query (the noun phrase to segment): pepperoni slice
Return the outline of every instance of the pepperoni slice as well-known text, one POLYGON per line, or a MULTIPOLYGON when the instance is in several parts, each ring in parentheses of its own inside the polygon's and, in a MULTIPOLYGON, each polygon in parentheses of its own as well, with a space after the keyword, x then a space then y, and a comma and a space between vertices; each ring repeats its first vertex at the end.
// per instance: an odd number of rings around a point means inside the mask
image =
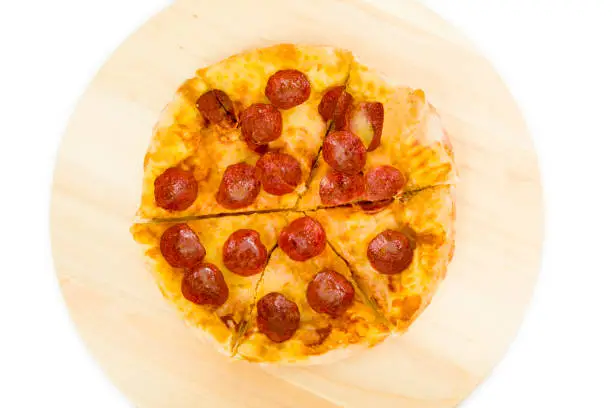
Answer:
POLYGON ((186 271, 183 277, 181 288, 183 296, 189 301, 198 305, 210 305, 218 307, 224 304, 227 300, 229 296, 229 290, 221 271, 213 264, 206 263, 190 269, 186 271))
POLYGON ((354 98, 350 93, 344 91, 340 96, 337 103, 334 119, 334 130, 348 130, 349 124, 349 119, 354 98))
POLYGON ((322 203, 327 206, 334 205, 339 205, 346 204, 359 199, 365 193, 365 182, 363 174, 357 174, 351 175, 335 171, 330 171, 323 178, 320 183, 319 190, 319 195, 322 203))
POLYGON ((236 118, 233 104, 229 96, 225 92, 215 89, 205 93, 197 100, 196 105, 197 108, 206 122, 227 127, 235 126, 236 118))
POLYGON ((268 152, 259 159, 255 167, 260 170, 263 189, 268 193, 279 196, 291 193, 300 184, 302 177, 302 172, 299 162, 292 156, 288 154, 277 152, 268 152))
POLYGON ((244 110, 240 116, 241 127, 244 138, 258 145, 263 145, 278 139, 282 133, 282 115, 278 109, 272 105, 268 104, 256 103, 244 110))
POLYGON ((196 200, 198 193, 198 184, 192 172, 176 167, 168 169, 157 178, 154 183, 154 192, 156 204, 160 207, 170 211, 183 211, 190 207, 196 200))
POLYGON ((257 304, 257 324, 259 331, 266 335, 272 342, 281 343, 289 340, 298 329, 300 321, 300 312, 296 303, 290 300, 280 293, 273 292, 266 295, 259 300, 257 304))
POLYGON ((196 233, 186 224, 177 224, 167 229, 162 235, 160 239, 160 250, 164 258, 172 267, 179 268, 187 268, 195 266, 201 262, 206 255, 205 249, 200 242, 196 233))
POLYGON ((338 101, 345 89, 345 86, 335 86, 337 87, 330 88, 323 96, 319 105, 318 110, 324 121, 329 121, 335 118, 334 117, 338 101))
POLYGON ((366 164, 366 149, 361 140, 349 131, 334 131, 327 136, 323 144, 323 158, 332 168, 338 171, 349 174, 355 174, 360 172, 366 164))
POLYGON ((295 220, 283 229, 280 235, 278 243, 280 248, 293 260, 301 262, 308 260, 319 255, 325 250, 326 244, 326 234, 321 224, 312 218, 308 217, 303 217, 295 220))
POLYGON ((374 214, 380 212, 394 202, 393 198, 381 201, 372 202, 370 201, 366 201, 358 203, 359 207, 367 214, 374 214))
POLYGON ((273 105, 283 110, 290 109, 303 103, 308 100, 311 92, 311 86, 307 76, 298 70, 291 69, 289 70, 282 70, 277 72, 269 78, 265 92, 266 95, 273 105))
POLYGON ((363 102, 354 107, 350 114, 350 120, 349 127, 350 131, 360 137, 369 152, 374 150, 380 145, 381 141, 384 122, 384 105, 379 102, 363 102))
POLYGON ((257 231, 246 229, 242 229, 233 233, 226 241, 223 248, 223 261, 225 266, 232 272, 242 276, 251 276, 262 272, 266 264, 268 252, 266 248, 261 241, 259 233, 257 231))
POLYGON ((390 230, 386 230, 375 237, 368 246, 367 255, 372 267, 382 274, 390 275, 399 274, 410 266, 413 258, 413 248, 408 237, 399 231, 390 230))
POLYGON ((309 304, 316 312, 328 314, 334 317, 342 315, 352 304, 354 300, 355 291, 353 286, 346 277, 330 269, 326 269, 318 273, 309 284, 307 290, 307 299, 309 304))
POLYGON ((216 197, 217 202, 226 209, 238 209, 246 207, 252 204, 259 194, 261 187, 258 172, 255 167, 243 162, 231 165, 227 168, 224 174, 218 191, 216 197))
POLYGON ((320 114, 325 121, 333 120, 335 130, 346 130, 349 120, 349 115, 353 101, 352 95, 345 90, 345 86, 335 86, 337 87, 330 88, 323 96, 318 109, 320 114))
POLYGON ((403 189, 406 181, 401 171, 394 167, 385 165, 370 169, 365 175, 366 187, 365 199, 371 201, 376 201, 387 200, 392 198, 403 189))

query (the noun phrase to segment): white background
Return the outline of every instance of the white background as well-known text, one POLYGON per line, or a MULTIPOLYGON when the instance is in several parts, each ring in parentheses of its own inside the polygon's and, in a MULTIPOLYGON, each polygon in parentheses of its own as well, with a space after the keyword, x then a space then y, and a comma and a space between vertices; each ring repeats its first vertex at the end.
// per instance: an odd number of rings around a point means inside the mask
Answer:
MULTIPOLYGON (((489 380, 463 405, 468 408, 565 407, 595 408, 612 406, 612 285, 611 246, 612 133, 609 120, 612 116, 612 2, 605 0, 425 0, 427 4, 463 30, 494 63, 523 108, 540 155, 547 205, 547 235, 543 271, 531 309, 515 344, 489 380)), ((0 407, 62 406, 67 408, 125 407, 129 405, 95 365, 78 339, 61 299, 53 273, 48 234, 48 209, 54 156, 71 111, 97 69, 125 38, 170 0, 63 0, 27 1, 0 2, 0 159, 0 204, 3 223, 0 232, 0 407)))

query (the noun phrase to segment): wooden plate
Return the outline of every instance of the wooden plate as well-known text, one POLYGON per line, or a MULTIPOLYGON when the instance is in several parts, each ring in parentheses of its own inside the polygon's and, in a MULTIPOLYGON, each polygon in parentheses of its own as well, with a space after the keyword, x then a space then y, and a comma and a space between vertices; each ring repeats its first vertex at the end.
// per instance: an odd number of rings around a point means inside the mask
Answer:
POLYGON ((58 156, 52 204, 52 238, 56 267, 64 296, 81 335, 112 381, 139 407, 323 407, 332 406, 452 408, 471 393, 497 363, 515 335, 529 301, 540 264, 543 223, 542 204, 536 156, 520 112, 495 71, 454 28, 414 1, 377 1, 375 6, 362 0, 180 0, 141 28, 103 66, 76 109, 58 156), (337 364, 311 368, 263 368, 243 362, 230 363, 209 345, 198 341, 161 297, 128 230, 139 201, 143 159, 157 116, 179 85, 197 69, 245 49, 281 42, 324 44, 350 49, 364 62, 399 83, 423 88, 441 113, 455 145, 461 180, 458 191, 458 229, 456 258, 446 280, 430 307, 406 335, 337 364))

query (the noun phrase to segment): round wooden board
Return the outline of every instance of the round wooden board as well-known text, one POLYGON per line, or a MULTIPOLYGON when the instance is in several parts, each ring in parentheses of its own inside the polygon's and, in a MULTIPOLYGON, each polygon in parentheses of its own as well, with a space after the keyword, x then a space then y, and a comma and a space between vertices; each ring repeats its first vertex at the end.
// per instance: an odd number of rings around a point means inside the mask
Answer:
POLYGON ((466 398, 500 360, 520 325, 539 270, 543 225, 542 201, 536 157, 526 127, 513 100, 494 70, 454 28, 414 1, 376 1, 376 6, 363 0, 185 0, 181 0, 151 20, 118 49, 96 77, 77 108, 59 152, 52 202, 52 239, 57 273, 72 316, 87 345, 114 383, 139 407, 311 407, 315 406, 449 408, 466 398), (157 116, 181 83, 199 68, 245 49, 283 42, 325 44, 351 49, 361 60, 398 83, 423 88, 439 110, 454 142, 459 168, 457 253, 446 280, 429 308, 407 334, 341 362, 319 367, 262 367, 243 362, 231 362, 194 337, 159 293, 128 230, 140 198, 143 159, 157 116))

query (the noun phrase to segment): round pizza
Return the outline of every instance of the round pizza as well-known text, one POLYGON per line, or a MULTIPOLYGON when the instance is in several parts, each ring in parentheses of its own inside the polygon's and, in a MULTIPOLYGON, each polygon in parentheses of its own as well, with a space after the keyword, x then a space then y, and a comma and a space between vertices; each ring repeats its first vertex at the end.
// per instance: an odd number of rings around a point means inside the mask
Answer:
POLYGON ((404 333, 430 302, 454 255, 455 185, 457 178, 452 147, 440 118, 422 90, 394 86, 359 62, 351 52, 330 47, 283 44, 238 54, 201 70, 181 86, 160 117, 145 159, 142 199, 132 234, 145 250, 146 259, 161 291, 199 335, 209 339, 227 356, 259 363, 314 364, 330 362, 378 344, 390 336, 404 333))

